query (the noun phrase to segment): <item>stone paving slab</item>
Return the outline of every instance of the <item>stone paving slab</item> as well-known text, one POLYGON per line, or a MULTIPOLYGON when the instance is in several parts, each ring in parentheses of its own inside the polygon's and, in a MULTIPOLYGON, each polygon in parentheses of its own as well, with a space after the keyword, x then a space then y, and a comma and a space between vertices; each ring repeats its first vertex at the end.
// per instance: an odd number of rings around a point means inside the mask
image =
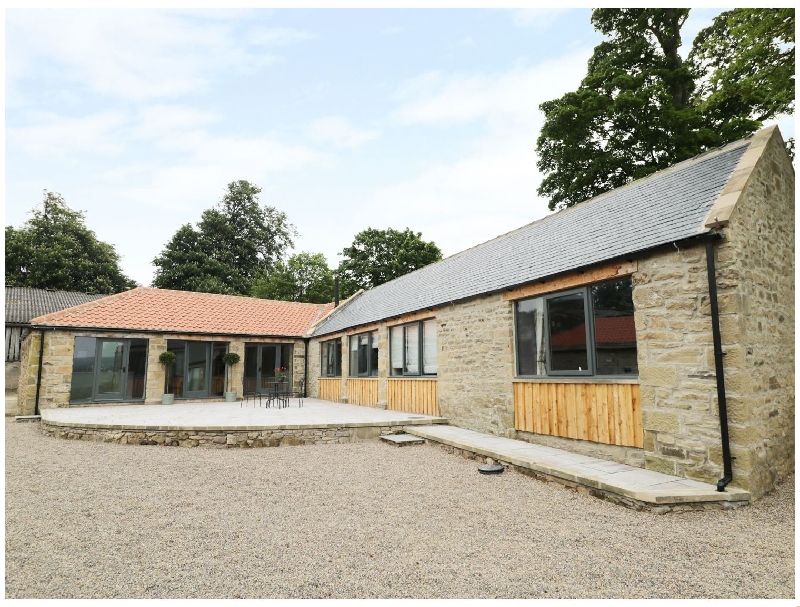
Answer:
POLYGON ((421 424, 426 425, 448 423, 444 418, 337 403, 315 399, 304 399, 302 408, 297 399, 291 399, 289 408, 267 408, 251 402, 246 404, 225 402, 179 403, 172 405, 120 405, 47 409, 41 410, 42 422, 57 426, 112 429, 147 430, 237 430, 292 429, 410 425, 421 424))
POLYGON ((535 471, 554 478, 651 504, 668 505, 711 502, 750 502, 750 492, 729 486, 725 492, 718 492, 715 485, 689 479, 676 477, 615 462, 572 453, 553 448, 485 434, 452 426, 417 426, 407 428, 406 433, 535 471))

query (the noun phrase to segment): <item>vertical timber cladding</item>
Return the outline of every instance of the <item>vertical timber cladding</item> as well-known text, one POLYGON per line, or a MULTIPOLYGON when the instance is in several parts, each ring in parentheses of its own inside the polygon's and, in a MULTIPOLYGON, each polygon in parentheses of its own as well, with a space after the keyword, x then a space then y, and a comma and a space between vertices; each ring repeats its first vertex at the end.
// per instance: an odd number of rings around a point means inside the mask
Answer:
POLYGON ((348 378, 347 383, 347 403, 354 404, 363 406, 376 407, 378 400, 378 379, 362 379, 348 378))
POLYGON ((638 384, 609 384, 540 382, 514 382, 515 429, 534 433, 589 441, 607 444, 643 448, 642 414, 638 384))
POLYGON ((319 378, 318 383, 319 399, 340 403, 342 391, 342 378, 319 378))
POLYGON ((387 409, 425 415, 440 416, 437 395, 437 379, 389 379, 387 393, 387 409))

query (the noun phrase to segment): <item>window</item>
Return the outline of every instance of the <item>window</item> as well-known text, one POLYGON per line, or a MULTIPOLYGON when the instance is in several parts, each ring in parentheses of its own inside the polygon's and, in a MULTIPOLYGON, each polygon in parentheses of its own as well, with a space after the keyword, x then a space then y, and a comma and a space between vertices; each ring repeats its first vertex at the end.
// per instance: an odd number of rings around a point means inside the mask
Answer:
POLYGON ((535 298, 518 301, 515 308, 517 360, 517 375, 524 376, 638 376, 635 324, 633 315, 632 286, 630 276, 619 279, 535 298))
POLYGON ((336 339, 321 343, 321 359, 322 363, 321 370, 322 377, 341 377, 342 343, 341 339, 336 339))
POLYGON ((426 375, 434 375, 438 372, 436 341, 436 322, 434 318, 425 321, 392 327, 390 331, 390 372, 391 376, 426 375))
POLYGON ((372 332, 351 336, 350 341, 349 376, 378 376, 378 331, 372 331, 372 332))

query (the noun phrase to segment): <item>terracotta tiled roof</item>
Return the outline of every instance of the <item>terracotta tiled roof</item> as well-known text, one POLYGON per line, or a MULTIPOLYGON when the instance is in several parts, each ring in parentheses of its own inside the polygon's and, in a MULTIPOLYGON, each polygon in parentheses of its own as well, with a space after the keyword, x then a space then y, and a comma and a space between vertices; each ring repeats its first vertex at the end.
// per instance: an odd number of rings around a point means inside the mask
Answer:
MULTIPOLYGON (((633 316, 605 317, 595 318, 595 339, 598 344, 631 344, 636 342, 635 326, 633 316)), ((586 329, 583 323, 571 329, 553 336, 551 342, 553 346, 562 347, 585 345, 586 341, 586 329)))
POLYGON ((139 287, 131 290, 33 319, 31 324, 40 326, 138 330, 189 333, 251 335, 303 336, 315 321, 332 309, 333 304, 312 304, 269 300, 246 297, 139 287))

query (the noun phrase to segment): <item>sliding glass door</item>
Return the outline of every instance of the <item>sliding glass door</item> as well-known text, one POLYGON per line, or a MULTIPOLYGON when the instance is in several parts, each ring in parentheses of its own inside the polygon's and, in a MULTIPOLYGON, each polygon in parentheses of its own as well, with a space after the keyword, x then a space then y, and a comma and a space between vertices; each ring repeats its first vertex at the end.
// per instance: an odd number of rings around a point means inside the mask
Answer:
POLYGON ((87 402, 126 401, 142 400, 144 396, 148 343, 147 339, 117 339, 86 337, 75 337, 72 380, 70 402, 75 403, 87 402))
POLYGON ((292 364, 293 344, 246 344, 245 349, 244 382, 244 389, 245 393, 259 392, 264 393, 268 392, 275 386, 277 369, 285 368, 286 379, 284 380, 290 387, 292 383, 292 364))
POLYGON ((168 340, 167 349, 176 354, 176 362, 171 371, 168 391, 179 398, 201 398, 222 396, 225 388, 225 366, 221 357, 227 352, 228 344, 223 342, 207 342, 176 340, 168 340))

